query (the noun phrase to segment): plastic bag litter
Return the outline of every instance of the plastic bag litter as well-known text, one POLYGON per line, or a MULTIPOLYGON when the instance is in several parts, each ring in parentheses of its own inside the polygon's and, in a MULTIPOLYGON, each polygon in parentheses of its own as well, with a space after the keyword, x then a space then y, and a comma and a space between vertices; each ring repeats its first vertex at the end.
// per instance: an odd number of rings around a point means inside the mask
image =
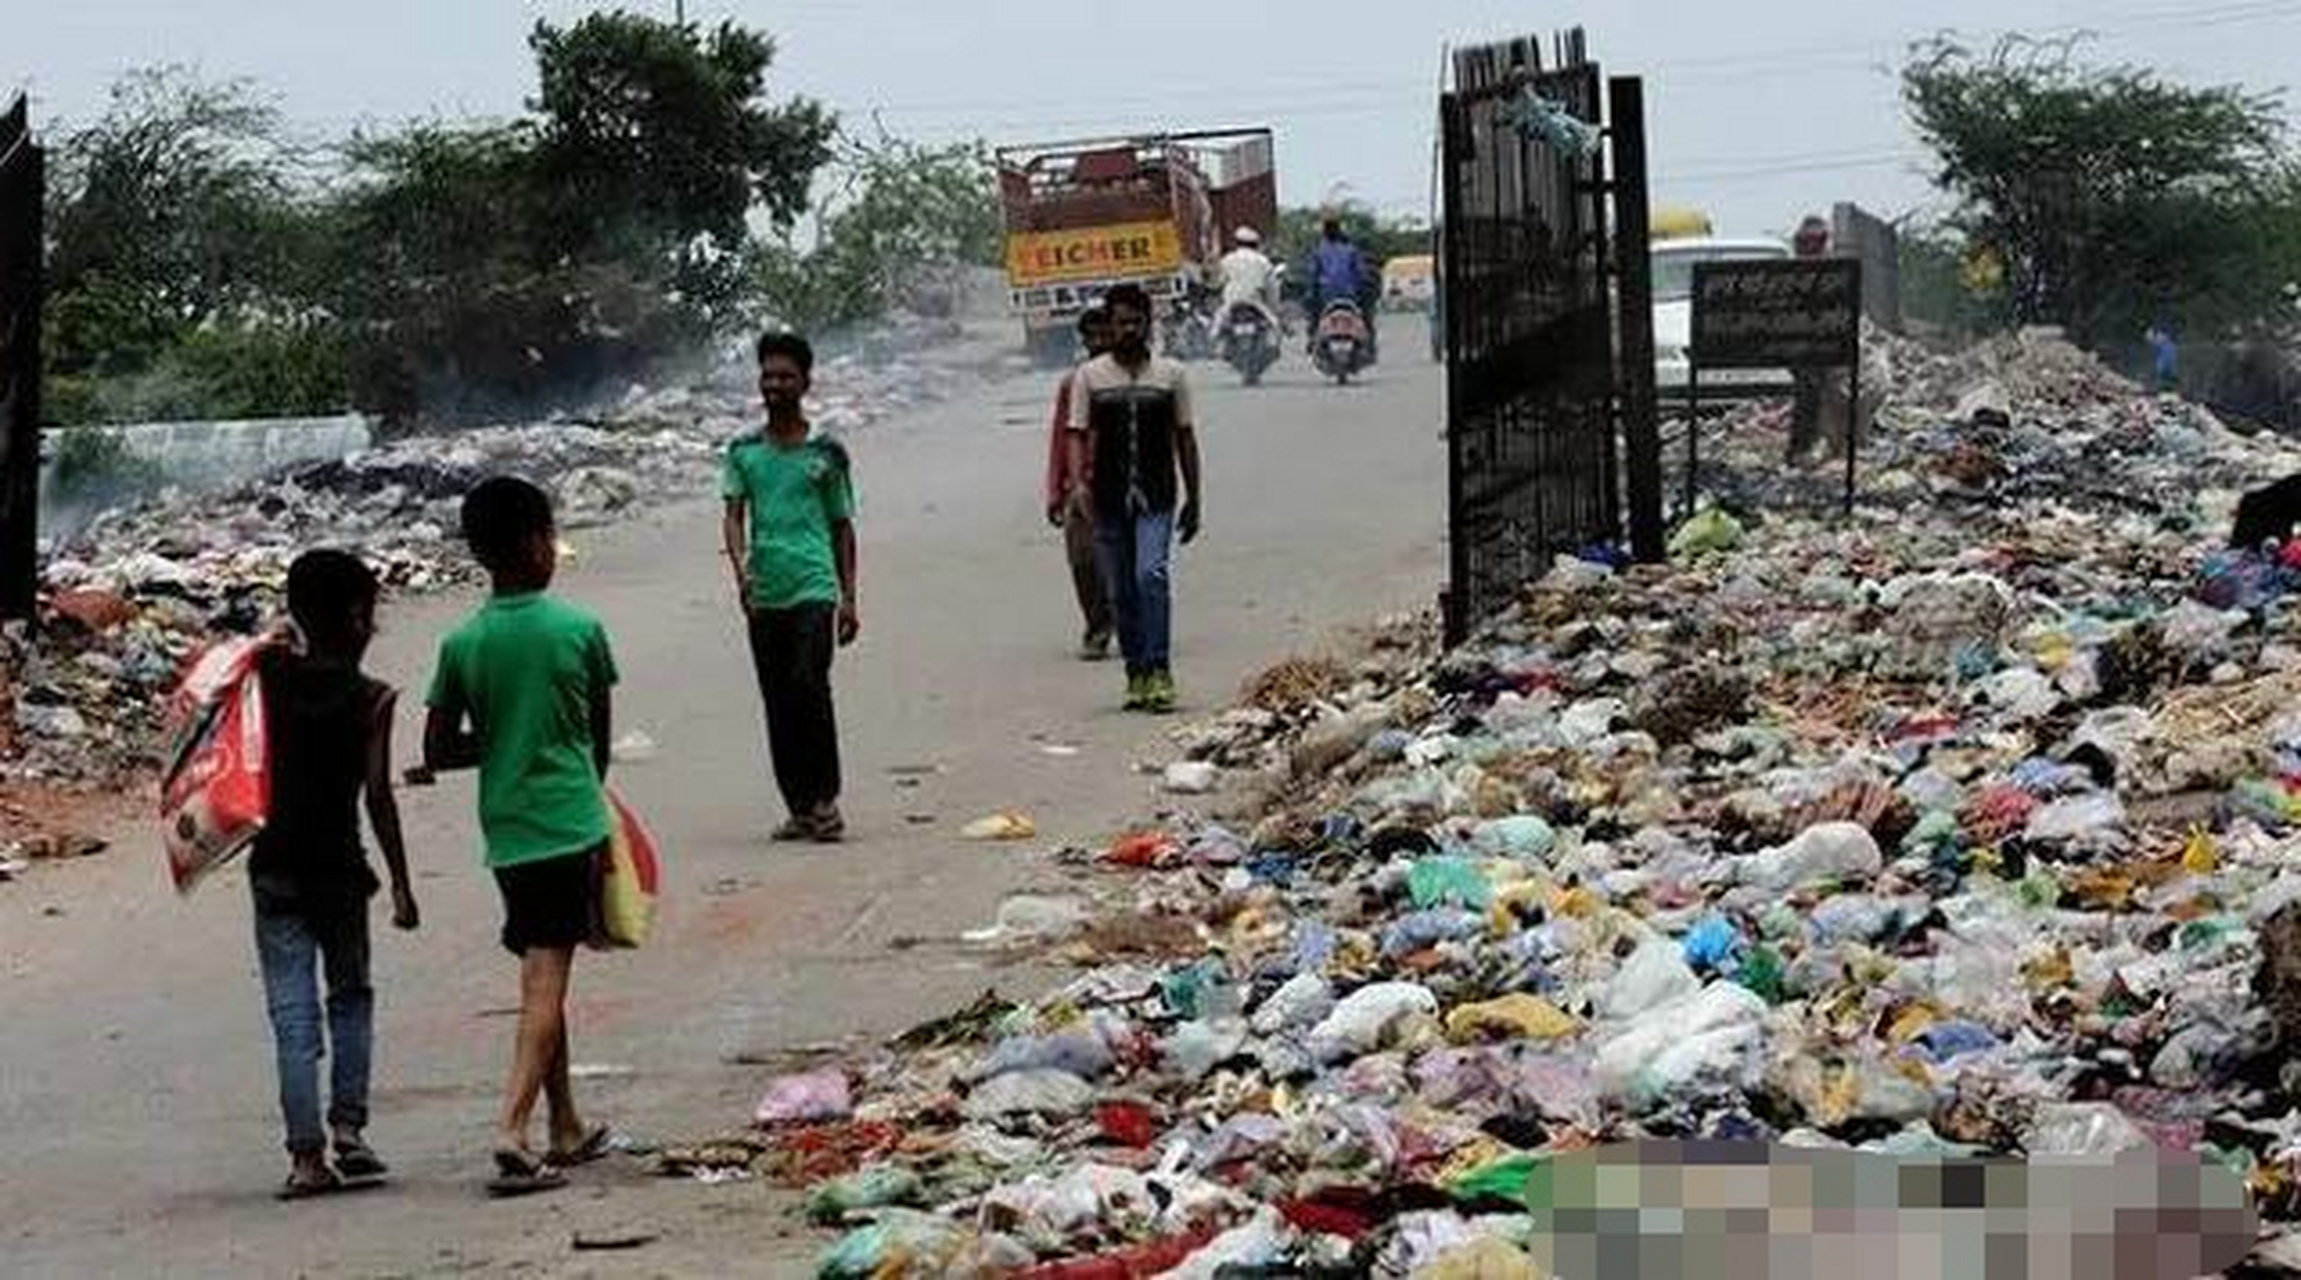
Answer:
POLYGON ((1602 1089, 1636 1106, 1656 1105, 1704 1080, 1728 1086, 1753 1072, 1756 1052, 1763 1045, 1766 1004, 1761 998, 1735 983, 1718 982, 1692 996, 1650 1010, 1598 1048, 1594 1069, 1602 1089))
POLYGON ((1083 1079, 1062 1071, 1038 1069, 1005 1073, 982 1082, 969 1091, 961 1109, 968 1119, 988 1121, 1023 1115, 1068 1117, 1085 1114, 1094 1103, 1094 1089, 1083 1079))
POLYGON ((1811 827, 1789 843, 1742 860, 1737 867, 1740 883, 1775 892, 1831 881, 1866 879, 1876 876, 1883 867, 1883 855, 1870 831, 1853 823, 1835 822, 1811 827))
POLYGON ((980 842, 1004 842, 1030 840, 1037 836, 1037 826, 1029 815, 1016 811, 1002 811, 970 822, 960 832, 964 839, 980 842))
POLYGON ((1506 1241, 1490 1236, 1445 1252, 1428 1265, 1412 1272, 1408 1280, 1548 1280, 1548 1274, 1521 1249, 1506 1241))
POLYGON ((1449 1037, 1460 1043, 1486 1039, 1529 1040, 1558 1040, 1572 1037, 1581 1029, 1576 1020, 1545 999, 1525 993, 1514 993, 1481 1003, 1460 1005, 1447 1014, 1444 1025, 1449 1037))
POLYGON ((1699 993, 1703 984, 1686 963, 1681 946, 1659 935, 1644 940, 1597 994, 1596 1005, 1609 1019, 1628 1020, 1699 993))
POLYGON ((1283 1261, 1294 1234, 1275 1210, 1264 1208, 1245 1224, 1224 1233, 1167 1274, 1170 1280, 1217 1280, 1234 1273, 1229 1269, 1266 1267, 1283 1261))
POLYGON ((925 1184, 916 1172, 899 1166, 881 1165, 818 1185, 808 1196, 808 1214, 817 1223, 834 1223, 852 1212, 901 1205, 916 1205, 925 1194, 925 1184))
POLYGON ((2155 1142, 2121 1111, 2107 1103, 2051 1103, 2039 1106, 2026 1133, 2024 1146, 2030 1156, 2105 1156, 2122 1151, 2153 1148, 2155 1142))
POLYGON ((1476 853, 1489 858, 1509 858, 1521 861, 1535 861, 1548 856, 1556 842, 1556 833, 1550 824, 1537 815, 1514 815, 1481 824, 1472 834, 1471 845, 1476 853))
POLYGON ((853 1105, 850 1081, 843 1068, 831 1067, 812 1072, 782 1077, 772 1082, 755 1109, 754 1122, 763 1126, 800 1125, 843 1119, 852 1113, 853 1105))
POLYGON ((1093 1030, 1075 1029, 1044 1036, 1018 1036, 999 1042, 973 1075, 976 1083, 1019 1071, 1057 1071, 1087 1080, 1098 1079, 1113 1070, 1117 1060, 1106 1040, 1093 1030))
POLYGON ((1746 532, 1738 521, 1725 512, 1714 507, 1703 509, 1687 520, 1669 539, 1668 549, 1672 559, 1688 559, 1734 551, 1742 545, 1746 532))
POLYGON ((1435 1018, 1440 1007, 1436 996, 1426 987, 1416 983, 1378 983, 1357 990, 1341 1000, 1331 1013, 1314 1028, 1310 1037, 1311 1049, 1324 1061, 1373 1052, 1405 1020, 1415 1017, 1435 1018))
POLYGON ((926 1280, 948 1274, 951 1264, 969 1244, 972 1235, 953 1221, 928 1213, 889 1208, 878 1211, 875 1221, 844 1236, 819 1261, 817 1273, 821 1280, 926 1280))
POLYGON ((1295 975, 1275 990, 1255 1009, 1249 1026, 1256 1035, 1268 1036, 1291 1030, 1300 1030, 1315 1026, 1333 1011, 1336 1000, 1331 984, 1320 974, 1312 971, 1295 975))
POLYGON ((1422 859, 1413 866, 1408 877, 1409 894, 1417 909, 1429 910, 1441 907, 1455 907, 1484 911, 1492 901, 1492 886, 1479 866, 1467 859, 1441 856, 1422 859))

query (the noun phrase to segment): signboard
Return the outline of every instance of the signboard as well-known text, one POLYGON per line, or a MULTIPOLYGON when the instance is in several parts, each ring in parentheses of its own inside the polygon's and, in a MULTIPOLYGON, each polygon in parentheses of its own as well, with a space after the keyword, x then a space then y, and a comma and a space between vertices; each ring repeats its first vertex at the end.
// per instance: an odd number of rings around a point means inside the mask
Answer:
POLYGON ((1737 260, 1698 263, 1694 266, 1690 355, 1694 364, 1705 369, 1759 369, 1849 367, 1858 363, 1862 296, 1860 261, 1834 258, 1737 260))
POLYGON ((1174 222, 1161 220, 1058 231, 1011 234, 1007 242, 1007 269, 1011 287, 1022 288, 1174 274, 1183 268, 1184 256, 1179 232, 1174 222))

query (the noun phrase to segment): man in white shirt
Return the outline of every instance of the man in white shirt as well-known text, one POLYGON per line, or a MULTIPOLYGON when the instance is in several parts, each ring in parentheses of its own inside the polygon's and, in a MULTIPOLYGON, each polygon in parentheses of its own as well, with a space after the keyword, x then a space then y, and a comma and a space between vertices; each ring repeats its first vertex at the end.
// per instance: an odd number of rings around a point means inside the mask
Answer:
POLYGON ((1233 233, 1234 248, 1220 260, 1218 265, 1222 290, 1222 315, 1226 317, 1236 304, 1249 303, 1260 308, 1271 321, 1274 331, 1277 325, 1276 300, 1272 295, 1276 271, 1275 263, 1260 249, 1261 235, 1251 227, 1242 226, 1233 233))

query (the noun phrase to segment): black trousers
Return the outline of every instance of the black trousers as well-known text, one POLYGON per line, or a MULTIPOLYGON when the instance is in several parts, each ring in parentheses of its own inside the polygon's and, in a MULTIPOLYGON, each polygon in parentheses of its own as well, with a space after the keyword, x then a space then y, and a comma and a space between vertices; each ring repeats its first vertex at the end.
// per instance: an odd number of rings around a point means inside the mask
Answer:
POLYGON ((836 643, 836 609, 826 604, 775 610, 754 610, 749 616, 749 640, 766 718, 772 768, 782 797, 793 815, 803 815, 837 800, 842 787, 831 676, 836 643))

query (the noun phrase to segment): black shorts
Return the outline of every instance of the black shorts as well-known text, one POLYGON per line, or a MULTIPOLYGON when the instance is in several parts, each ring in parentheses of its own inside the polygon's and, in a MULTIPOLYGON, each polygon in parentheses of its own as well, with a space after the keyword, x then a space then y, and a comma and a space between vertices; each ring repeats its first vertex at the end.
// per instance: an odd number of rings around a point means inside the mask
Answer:
POLYGON ((531 949, 573 949, 593 939, 598 929, 602 849, 499 868, 494 871, 505 906, 505 921, 501 936, 503 946, 517 956, 531 949))

